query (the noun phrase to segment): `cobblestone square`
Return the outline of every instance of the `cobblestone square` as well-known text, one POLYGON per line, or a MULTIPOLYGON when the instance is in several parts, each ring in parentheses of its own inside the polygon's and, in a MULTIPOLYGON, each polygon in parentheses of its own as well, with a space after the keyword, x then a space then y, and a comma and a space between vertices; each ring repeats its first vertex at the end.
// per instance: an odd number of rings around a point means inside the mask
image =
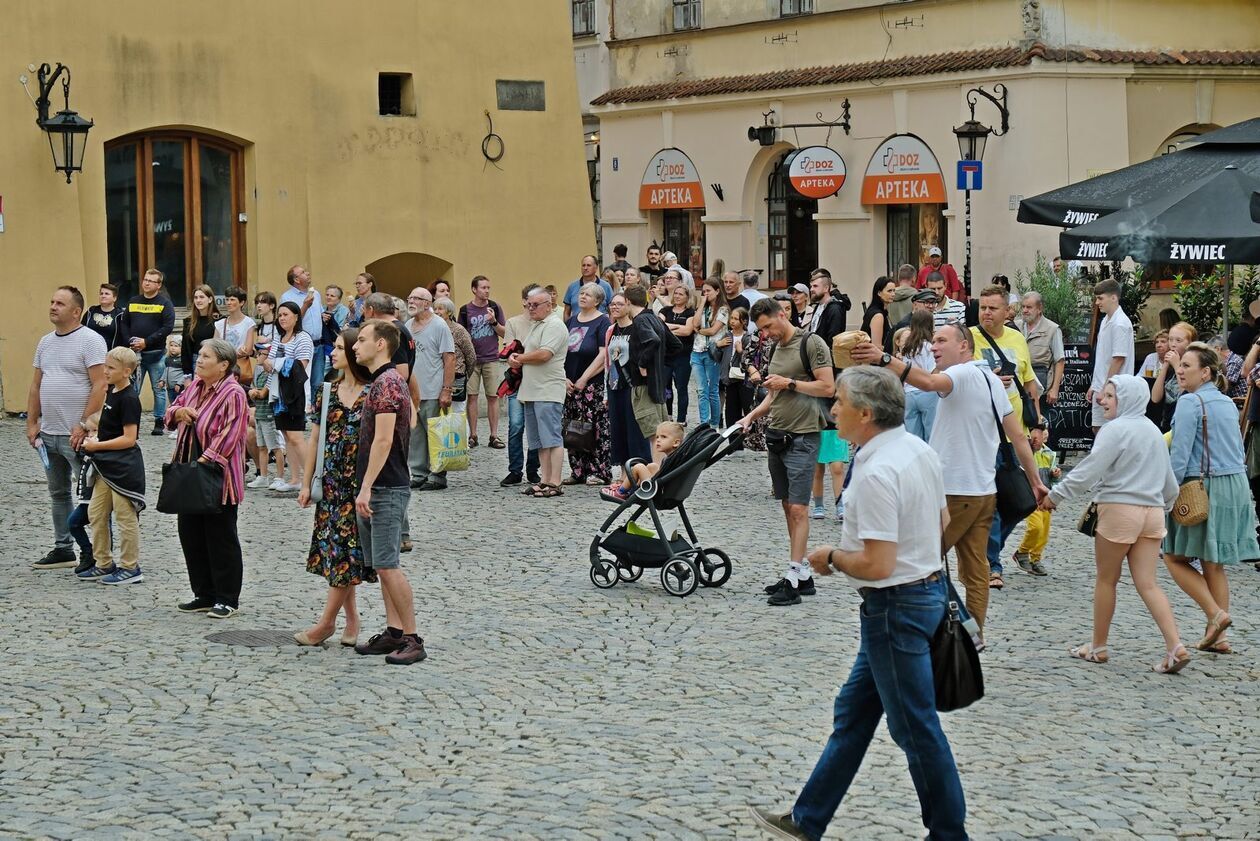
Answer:
MULTIPOLYGON (((36 572, 28 568, 51 544, 48 497, 37 455, 25 443, 21 421, 0 421, 5 576, 1 577, 0 838, 761 838, 746 818, 746 806, 791 803, 829 734, 832 700, 856 653, 858 597, 834 577, 797 608, 769 608, 759 590, 779 573, 787 545, 780 512, 769 495, 763 454, 739 453, 706 472, 688 506, 702 540, 731 554, 735 571, 727 585, 680 600, 667 595, 650 569, 638 583, 597 591, 588 578, 588 542, 609 509, 592 488, 568 488, 560 500, 533 500, 499 486, 507 455, 480 447, 446 492, 413 493, 410 511, 416 550, 404 557, 430 658, 418 667, 391 667, 345 648, 239 647, 209 642, 207 635, 228 630, 297 631, 310 625, 323 603, 324 581, 304 571, 312 515, 287 499, 252 490, 240 514, 246 576, 239 615, 223 622, 173 610, 189 593, 173 519, 151 508, 141 516, 143 584, 111 588, 75 581, 68 570, 36 572)), ((1260 838, 1260 671, 1257 666, 1260 577, 1248 564, 1230 571, 1236 656, 1199 655, 1179 677, 1151 674, 1163 645, 1132 587, 1121 586, 1108 666, 1074 663, 1065 649, 1089 639, 1093 547, 1073 529, 1080 500, 1055 515, 1045 580, 1009 571, 1006 590, 993 595, 984 665, 988 697, 972 708, 943 716, 967 793, 970 832, 978 839, 1260 838)), ((904 839, 924 836, 904 757, 882 727, 828 838, 904 839)), ((1203 616, 1161 571, 1187 644, 1202 634, 1203 616)), ((173 441, 143 435, 151 506, 173 441)), ((359 591, 365 634, 384 624, 378 589, 367 585, 359 591)), ((831 540, 837 525, 814 522, 812 544, 831 540)))

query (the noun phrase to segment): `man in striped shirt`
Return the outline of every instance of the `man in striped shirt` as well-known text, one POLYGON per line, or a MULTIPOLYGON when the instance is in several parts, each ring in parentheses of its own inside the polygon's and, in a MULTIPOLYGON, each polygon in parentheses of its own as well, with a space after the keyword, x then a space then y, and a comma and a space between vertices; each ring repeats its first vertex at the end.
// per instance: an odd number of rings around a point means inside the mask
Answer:
POLYGON ((927 277, 927 287, 938 295, 938 303, 934 315, 934 328, 939 329, 950 324, 965 324, 966 305, 947 296, 945 291, 946 285, 944 276, 939 272, 930 272, 927 277))

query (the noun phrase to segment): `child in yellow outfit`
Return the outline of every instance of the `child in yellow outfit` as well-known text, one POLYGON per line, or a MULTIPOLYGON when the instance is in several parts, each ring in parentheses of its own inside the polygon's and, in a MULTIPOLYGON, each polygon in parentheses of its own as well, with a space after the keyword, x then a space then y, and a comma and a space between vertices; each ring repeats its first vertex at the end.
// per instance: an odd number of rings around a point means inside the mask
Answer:
MULTIPOLYGON (((1049 575, 1040 561, 1048 541, 1051 520, 1051 511, 1039 509, 1027 518, 1024 537, 1013 557, 1020 569, 1034 576, 1044 576, 1049 575)), ((1049 488, 1061 474, 1057 453, 1047 446, 1047 428, 1045 423, 1039 421, 1030 428, 1029 439, 1042 484, 1049 488)))

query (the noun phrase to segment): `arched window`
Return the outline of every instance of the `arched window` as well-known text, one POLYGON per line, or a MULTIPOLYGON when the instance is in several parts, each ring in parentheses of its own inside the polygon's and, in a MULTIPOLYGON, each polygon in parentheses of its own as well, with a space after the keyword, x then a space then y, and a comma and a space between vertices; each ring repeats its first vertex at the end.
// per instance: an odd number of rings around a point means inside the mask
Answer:
POLYGON ((121 301, 137 293, 139 277, 152 266, 166 275, 166 290, 177 307, 187 305, 192 287, 206 282, 220 295, 228 286, 245 284, 243 229, 240 216, 244 210, 242 148, 224 139, 194 133, 163 131, 125 137, 106 144, 105 153, 107 244, 109 281, 119 286, 121 301))

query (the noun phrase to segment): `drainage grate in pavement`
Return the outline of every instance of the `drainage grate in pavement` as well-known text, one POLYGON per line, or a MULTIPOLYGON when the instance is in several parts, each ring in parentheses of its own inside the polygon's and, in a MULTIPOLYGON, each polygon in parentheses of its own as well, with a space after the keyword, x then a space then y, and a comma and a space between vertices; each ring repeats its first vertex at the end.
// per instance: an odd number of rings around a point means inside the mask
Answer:
POLYGON ((292 634, 288 632, 268 630, 234 630, 214 633, 206 635, 206 640, 215 643, 248 647, 253 648, 287 646, 296 644, 292 634))

